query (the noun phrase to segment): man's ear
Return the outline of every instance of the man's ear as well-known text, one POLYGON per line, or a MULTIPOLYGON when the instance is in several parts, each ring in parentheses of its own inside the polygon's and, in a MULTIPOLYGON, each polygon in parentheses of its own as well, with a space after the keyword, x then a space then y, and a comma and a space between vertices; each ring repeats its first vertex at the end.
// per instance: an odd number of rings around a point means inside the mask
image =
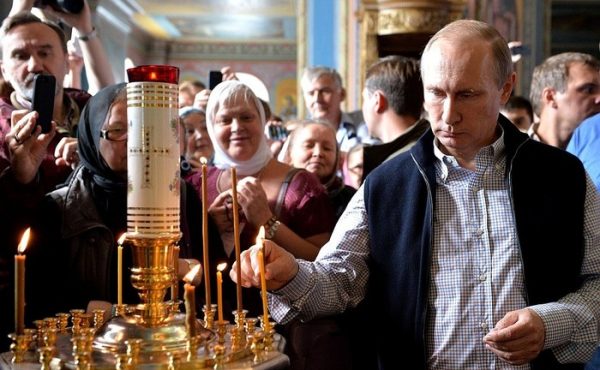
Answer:
POLYGON ((341 90, 341 101, 344 101, 346 97, 346 92, 345 88, 342 87, 341 90))
POLYGON ((504 106, 510 97, 515 84, 516 78, 516 74, 514 71, 505 82, 502 88, 503 92, 502 90, 501 102, 504 106))
POLYGON ((555 88, 547 87, 543 89, 541 96, 542 102, 542 106, 547 106, 552 108, 555 109, 557 108, 556 97, 556 92, 555 88))
POLYGON ((387 110, 388 106, 389 106, 388 101, 384 94, 380 90, 376 90, 373 94, 372 98, 375 99, 375 108, 377 113, 380 114, 387 110))

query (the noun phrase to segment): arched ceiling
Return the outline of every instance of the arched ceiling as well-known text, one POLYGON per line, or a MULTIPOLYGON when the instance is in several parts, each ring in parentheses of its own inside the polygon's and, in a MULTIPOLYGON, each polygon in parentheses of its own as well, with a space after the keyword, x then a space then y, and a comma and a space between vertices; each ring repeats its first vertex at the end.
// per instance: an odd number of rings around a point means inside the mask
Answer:
POLYGON ((296 41, 296 0, 97 0, 97 6, 113 9, 117 8, 128 16, 129 22, 140 31, 154 38, 181 41, 205 40, 240 41, 247 40, 252 42, 271 41, 296 41))

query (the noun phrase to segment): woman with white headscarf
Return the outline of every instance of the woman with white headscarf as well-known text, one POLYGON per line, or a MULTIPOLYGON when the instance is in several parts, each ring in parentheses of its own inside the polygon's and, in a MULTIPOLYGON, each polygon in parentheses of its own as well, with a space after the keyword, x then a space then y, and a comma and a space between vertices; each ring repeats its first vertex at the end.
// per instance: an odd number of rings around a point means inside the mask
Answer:
MULTIPOLYGON (((214 166, 208 169, 207 180, 209 212, 218 225, 224 245, 223 250, 210 250, 211 270, 215 270, 215 264, 227 260, 232 264, 235 259, 233 240, 233 222, 231 202, 231 166, 236 168, 238 180, 237 188, 240 219, 240 245, 243 250, 254 244, 260 227, 264 225, 267 238, 282 246, 297 257, 308 260, 314 260, 321 246, 329 239, 334 221, 333 211, 324 188, 316 176, 304 170, 298 170, 273 159, 264 134, 265 118, 264 110, 259 100, 249 87, 238 81, 231 80, 220 83, 211 93, 207 105, 206 117, 208 132, 214 147, 214 166)), ((189 180, 201 194, 201 172, 191 174, 189 180)), ((227 279, 233 292, 235 298, 235 285, 227 279)), ((257 298, 256 292, 250 293, 257 298)))

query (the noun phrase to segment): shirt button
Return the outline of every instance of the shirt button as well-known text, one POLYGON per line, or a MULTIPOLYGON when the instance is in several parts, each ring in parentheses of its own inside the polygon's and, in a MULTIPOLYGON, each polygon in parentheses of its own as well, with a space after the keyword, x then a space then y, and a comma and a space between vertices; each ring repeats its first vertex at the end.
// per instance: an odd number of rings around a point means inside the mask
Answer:
POLYGON ((483 273, 479 276, 479 280, 483 282, 487 280, 487 274, 483 273))
POLYGON ((488 326, 487 322, 481 322, 480 327, 482 328, 480 329, 487 330, 488 326))

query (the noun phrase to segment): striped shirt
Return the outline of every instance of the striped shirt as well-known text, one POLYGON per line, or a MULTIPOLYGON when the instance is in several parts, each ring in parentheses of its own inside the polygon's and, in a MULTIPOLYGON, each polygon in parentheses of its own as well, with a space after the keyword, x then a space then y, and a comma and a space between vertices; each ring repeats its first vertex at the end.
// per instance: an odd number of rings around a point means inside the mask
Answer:
MULTIPOLYGON (((513 366, 502 361, 484 347, 483 338, 507 312, 526 307, 526 297, 521 256, 509 194, 504 176, 505 166, 504 140, 502 135, 495 143, 482 149, 476 157, 476 170, 472 171, 460 167, 455 159, 435 149, 437 181, 434 210, 432 250, 430 265, 431 271, 425 339, 429 369, 529 369, 529 365, 513 366)), ((271 314, 277 321, 286 322, 297 316, 306 320, 319 315, 341 312, 348 306, 356 305, 364 296, 368 278, 369 234, 362 186, 349 204, 337 225, 329 242, 323 247, 314 263, 301 261, 298 273, 292 281, 274 294, 270 294, 271 314)), ((584 225, 585 251, 581 274, 587 278, 581 288, 556 302, 531 306, 542 319, 546 329, 544 348, 552 348, 560 362, 586 362, 597 346, 600 314, 600 199, 592 182, 588 176, 585 206, 584 225)))

